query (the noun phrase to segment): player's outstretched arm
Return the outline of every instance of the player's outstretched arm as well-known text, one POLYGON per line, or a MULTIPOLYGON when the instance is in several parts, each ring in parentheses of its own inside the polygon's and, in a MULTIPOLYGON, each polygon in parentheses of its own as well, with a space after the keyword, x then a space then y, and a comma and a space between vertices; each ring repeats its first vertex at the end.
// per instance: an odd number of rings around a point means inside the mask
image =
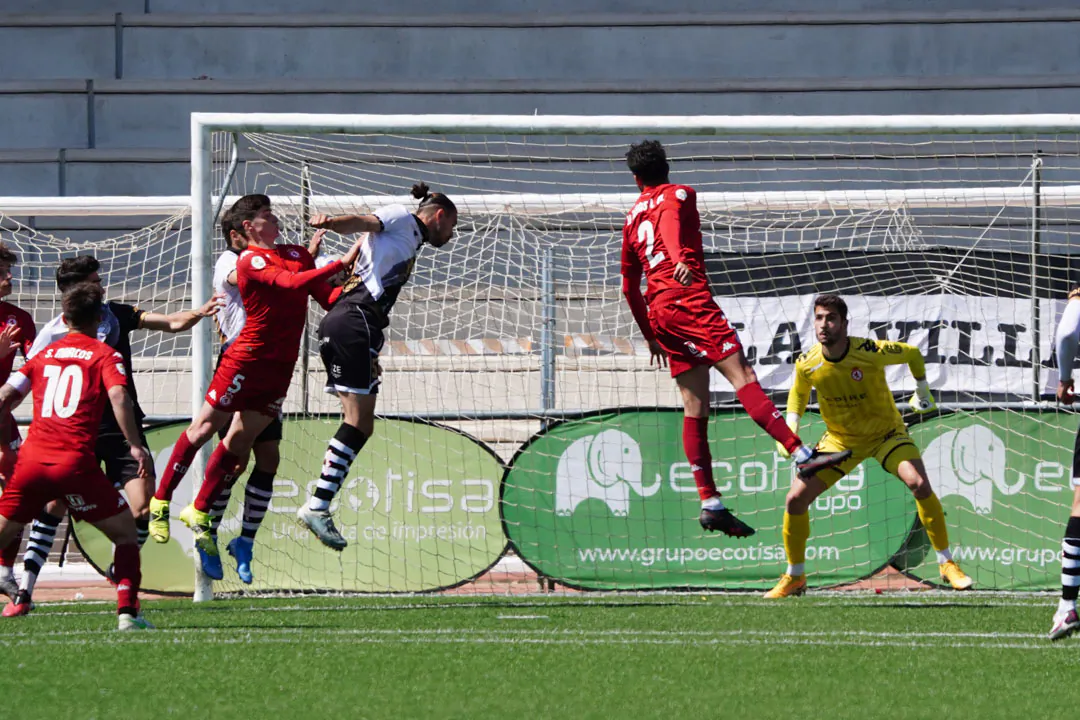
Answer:
POLYGON ((145 479, 153 477, 152 462, 151 456, 146 449, 142 447, 133 406, 127 388, 123 385, 114 385, 108 388, 108 396, 115 416, 122 433, 130 448, 130 453, 138 464, 138 478, 145 479))
POLYGON ((340 234, 348 234, 366 232, 381 232, 384 226, 381 220, 373 215, 353 215, 331 216, 324 214, 315 214, 308 223, 312 228, 330 230, 340 234))
POLYGON ((1067 303, 1058 324, 1055 335, 1055 347, 1059 376, 1059 383, 1057 395, 1059 401, 1066 404, 1071 404, 1075 400, 1073 375, 1073 367, 1080 342, 1080 298, 1071 298, 1067 303))
POLYGON ((140 329, 153 330, 171 333, 187 331, 204 318, 214 316, 225 303, 224 294, 217 293, 201 307, 193 310, 181 311, 167 315, 160 313, 144 313, 140 322, 140 329))

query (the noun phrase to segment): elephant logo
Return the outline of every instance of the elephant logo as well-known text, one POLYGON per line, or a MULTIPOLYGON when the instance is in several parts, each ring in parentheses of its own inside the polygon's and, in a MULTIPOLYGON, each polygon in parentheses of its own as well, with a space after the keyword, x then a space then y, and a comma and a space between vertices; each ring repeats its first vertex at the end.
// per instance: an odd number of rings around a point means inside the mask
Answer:
POLYGON ((942 433, 927 445, 924 459, 931 482, 939 497, 958 495, 967 500, 978 514, 989 514, 992 509, 994 487, 1005 496, 1016 494, 1022 487, 1024 480, 1022 476, 1014 484, 1009 485, 1006 476, 1006 444, 989 428, 980 424, 973 424, 967 427, 942 433))
POLYGON ((639 444, 623 431, 611 429, 575 440, 561 456, 557 465, 555 509, 558 516, 570 516, 581 502, 591 498, 603 501, 615 517, 624 517, 628 515, 631 489, 642 497, 649 497, 659 490, 662 478, 657 474, 654 483, 646 487, 642 483, 642 464, 639 444))

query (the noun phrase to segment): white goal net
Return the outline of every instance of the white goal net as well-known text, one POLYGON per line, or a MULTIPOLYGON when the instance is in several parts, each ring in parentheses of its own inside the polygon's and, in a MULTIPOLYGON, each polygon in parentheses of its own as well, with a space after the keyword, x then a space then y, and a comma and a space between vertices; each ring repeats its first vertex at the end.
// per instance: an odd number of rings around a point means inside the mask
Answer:
MULTIPOLYGON (((710 282, 766 389, 783 409, 795 356, 813 344, 810 300, 819 292, 838 292, 849 302, 853 335, 905 340, 921 347, 941 412, 907 419, 946 511, 954 553, 980 588, 1038 589, 1056 586, 1058 541, 1069 494, 1073 413, 1050 402, 1057 380, 1052 336, 1066 294, 1076 281, 1070 235, 1080 195, 1079 145, 1073 118, 820 119, 814 129, 785 120, 735 124, 721 117, 669 123, 640 118, 527 119, 214 116, 196 119, 193 285, 206 296, 205 272, 224 245, 212 231, 214 210, 251 191, 270 194, 288 242, 305 241, 304 218, 312 213, 359 213, 408 199, 407 189, 420 179, 454 199, 461 211, 457 237, 443 250, 424 248, 390 318, 375 435, 356 461, 333 510, 351 545, 339 556, 296 527, 291 516, 318 476, 323 451, 339 422, 337 400, 325 394, 315 331, 322 313, 312 305, 307 342, 290 392, 274 500, 255 547, 255 585, 241 586, 230 569, 214 590, 407 592, 447 589, 500 592, 537 588, 536 578, 587 589, 765 588, 784 568, 780 528, 791 466, 773 453, 774 443, 745 416, 723 379, 714 376, 710 442, 717 484, 759 535, 741 543, 701 533, 693 478, 682 452, 680 399, 668 373, 654 369, 620 292, 619 258, 623 217, 638 195, 623 158, 629 144, 648 136, 665 142, 674 180, 697 188, 710 282)), ((870 459, 812 506, 808 567, 814 587, 852 584, 891 566, 918 580, 936 581, 936 564, 917 526, 914 502, 905 487, 870 459)), ((196 334, 195 386, 202 384, 215 348, 196 334)), ((915 386, 906 367, 888 373, 901 408, 915 386)), ((242 493, 236 492, 222 528, 221 546, 238 531, 242 493)), ((189 579, 189 562, 179 550, 162 567, 189 579)), ((802 437, 814 442, 824 428, 810 413, 802 437)), ((331 235, 324 252, 341 253, 349 240, 331 235)))

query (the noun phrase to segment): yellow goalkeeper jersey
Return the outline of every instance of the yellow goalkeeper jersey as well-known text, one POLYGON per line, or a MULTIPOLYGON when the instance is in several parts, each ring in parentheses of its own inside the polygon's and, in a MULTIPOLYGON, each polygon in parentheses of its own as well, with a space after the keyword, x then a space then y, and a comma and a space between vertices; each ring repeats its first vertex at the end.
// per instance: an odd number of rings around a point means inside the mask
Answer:
POLYGON ((886 434, 903 423, 885 378, 884 366, 907 363, 916 379, 925 378, 925 364, 919 348, 906 343, 850 337, 848 349, 842 358, 830 360, 825 357, 820 342, 797 358, 793 384, 788 395, 787 412, 802 415, 809 401, 811 388, 816 388, 820 411, 829 433, 848 441, 869 440, 886 434))

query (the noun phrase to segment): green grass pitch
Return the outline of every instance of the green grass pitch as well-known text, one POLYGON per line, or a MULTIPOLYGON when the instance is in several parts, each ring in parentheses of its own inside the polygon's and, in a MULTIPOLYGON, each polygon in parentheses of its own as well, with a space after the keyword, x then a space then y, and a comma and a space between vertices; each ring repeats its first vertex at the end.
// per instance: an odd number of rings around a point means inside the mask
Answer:
POLYGON ((178 600, 146 603, 146 616, 160 628, 157 632, 120 634, 110 604, 42 604, 31 616, 0 622, 0 642, 5 648, 4 707, 21 717, 46 718, 393 718, 928 718, 1069 717, 1077 711, 1080 638, 1052 644, 1044 639, 1056 601, 1047 595, 901 593, 880 595, 820 594, 772 604, 750 595, 575 595, 520 598, 466 597, 235 599, 200 605, 178 600))

